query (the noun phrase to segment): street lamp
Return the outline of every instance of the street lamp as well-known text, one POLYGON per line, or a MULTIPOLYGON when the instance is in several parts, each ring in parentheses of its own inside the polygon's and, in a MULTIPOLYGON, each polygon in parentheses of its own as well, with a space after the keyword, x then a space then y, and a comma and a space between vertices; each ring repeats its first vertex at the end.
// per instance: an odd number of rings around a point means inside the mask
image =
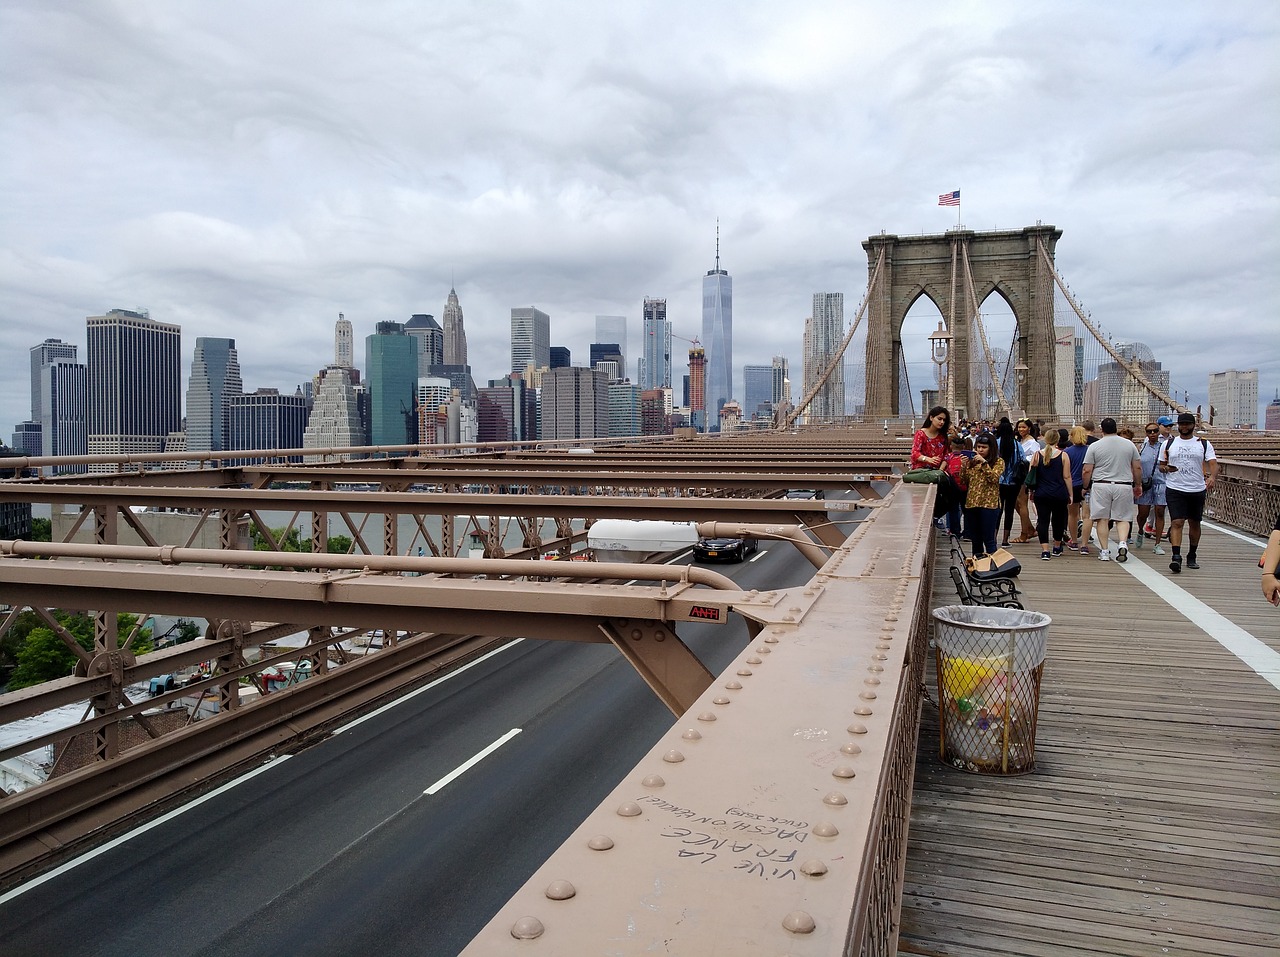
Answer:
POLYGON ((1017 400, 1018 404, 1017 417, 1022 418, 1026 416, 1025 407, 1025 388, 1026 376, 1029 368, 1025 363, 1020 360, 1014 367, 1014 371, 1016 375, 1017 389, 1017 400))
POLYGON ((937 329, 928 337, 930 341, 932 358, 937 367, 937 381, 942 402, 949 410, 953 404, 953 398, 950 393, 950 374, 944 375, 943 369, 949 356, 953 335, 945 329, 943 322, 939 320, 937 329))

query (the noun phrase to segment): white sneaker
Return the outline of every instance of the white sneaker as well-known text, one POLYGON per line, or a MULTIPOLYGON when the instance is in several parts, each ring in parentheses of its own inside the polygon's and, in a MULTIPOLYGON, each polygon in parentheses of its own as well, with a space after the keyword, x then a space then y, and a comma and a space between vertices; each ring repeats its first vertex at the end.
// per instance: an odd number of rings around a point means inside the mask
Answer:
POLYGON ((1101 549, 1099 552, 1099 561, 1110 561, 1111 557, 1108 549, 1101 549))
POLYGON ((1118 549, 1118 553, 1116 557, 1116 561, 1123 563, 1127 561, 1127 557, 1128 550, 1126 545, 1121 544, 1118 549))
POLYGON ((1153 547, 1153 553, 1157 555, 1163 555, 1166 553, 1164 548, 1158 543, 1153 547))

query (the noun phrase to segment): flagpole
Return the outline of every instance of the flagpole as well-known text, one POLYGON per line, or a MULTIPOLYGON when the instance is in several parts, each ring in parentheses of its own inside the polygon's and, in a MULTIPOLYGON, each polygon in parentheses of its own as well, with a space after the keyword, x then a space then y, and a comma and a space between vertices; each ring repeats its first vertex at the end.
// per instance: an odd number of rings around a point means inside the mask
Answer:
POLYGON ((961 197, 957 196, 957 226, 958 228, 962 225, 961 215, 960 198, 961 197))

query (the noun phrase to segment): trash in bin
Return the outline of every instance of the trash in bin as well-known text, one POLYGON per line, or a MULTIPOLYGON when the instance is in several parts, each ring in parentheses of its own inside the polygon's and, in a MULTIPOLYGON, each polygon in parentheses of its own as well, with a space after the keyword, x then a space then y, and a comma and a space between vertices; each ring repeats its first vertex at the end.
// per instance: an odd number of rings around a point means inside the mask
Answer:
POLYGON ((1040 684, 1046 651, 1049 616, 1038 612, 1000 607, 951 605, 935 609, 936 631, 935 642, 940 724, 940 758, 947 764, 975 773, 1018 774, 1033 770, 1040 684))

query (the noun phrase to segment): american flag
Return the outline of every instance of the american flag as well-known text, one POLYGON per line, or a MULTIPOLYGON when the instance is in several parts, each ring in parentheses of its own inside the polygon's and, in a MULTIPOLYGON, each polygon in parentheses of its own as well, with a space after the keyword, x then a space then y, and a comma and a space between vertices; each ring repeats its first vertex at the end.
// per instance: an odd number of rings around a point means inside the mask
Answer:
POLYGON ((960 190, 950 192, 939 195, 938 202, 939 206, 960 206, 960 190))

